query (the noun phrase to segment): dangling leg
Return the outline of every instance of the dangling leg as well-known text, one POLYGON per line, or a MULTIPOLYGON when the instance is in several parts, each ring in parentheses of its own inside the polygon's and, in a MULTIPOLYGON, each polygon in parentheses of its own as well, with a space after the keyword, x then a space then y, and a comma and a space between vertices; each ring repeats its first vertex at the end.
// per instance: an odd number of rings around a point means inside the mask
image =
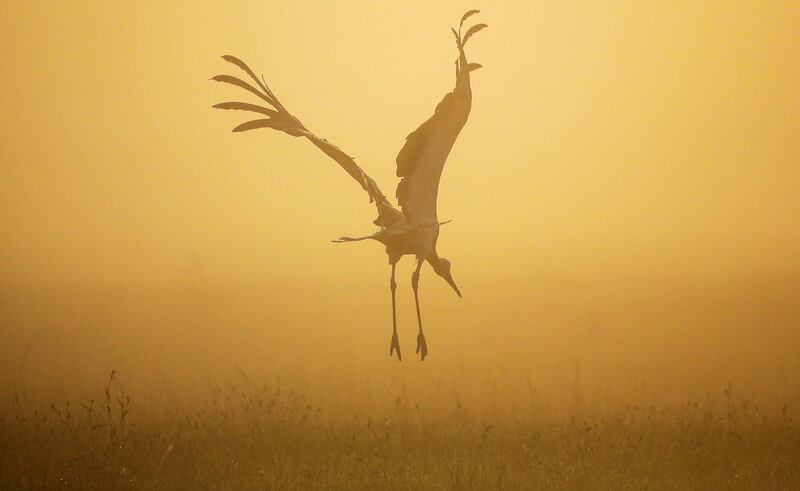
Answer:
POLYGON ((418 287, 420 272, 423 262, 424 261, 417 259, 417 267, 412 276, 412 287, 414 292, 416 311, 418 320, 419 330, 416 352, 421 355, 421 359, 423 362, 428 353, 426 341, 423 330, 418 295, 418 287))
POLYGON ((396 349, 398 360, 401 361, 401 353, 397 334, 396 323, 396 310, 395 293, 396 289, 395 274, 396 263, 391 263, 392 270, 390 282, 390 287, 392 299, 392 311, 393 331, 390 349, 390 358, 396 349))

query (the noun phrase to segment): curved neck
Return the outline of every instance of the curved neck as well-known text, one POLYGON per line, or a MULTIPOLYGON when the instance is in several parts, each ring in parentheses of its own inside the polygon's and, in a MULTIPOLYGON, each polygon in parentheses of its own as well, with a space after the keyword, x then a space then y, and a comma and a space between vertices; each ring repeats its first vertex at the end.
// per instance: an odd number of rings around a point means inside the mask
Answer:
POLYGON ((427 260, 431 265, 436 273, 438 274, 440 270, 441 265, 440 261, 441 259, 438 255, 437 251, 434 249, 431 253, 427 258, 427 260))

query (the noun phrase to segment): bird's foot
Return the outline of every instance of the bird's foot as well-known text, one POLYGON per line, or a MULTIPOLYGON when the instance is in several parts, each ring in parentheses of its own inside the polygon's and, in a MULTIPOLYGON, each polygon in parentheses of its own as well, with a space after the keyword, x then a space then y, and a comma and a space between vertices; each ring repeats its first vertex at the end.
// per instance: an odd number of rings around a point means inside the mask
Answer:
POLYGON ((393 333, 391 341, 390 352, 390 358, 394 353, 396 351, 398 359, 398 361, 402 361, 400 347, 398 337, 396 333, 393 333))
POLYGON ((424 335, 420 333, 417 339, 417 344, 416 353, 421 355, 421 361, 424 361, 428 353, 427 344, 424 335))

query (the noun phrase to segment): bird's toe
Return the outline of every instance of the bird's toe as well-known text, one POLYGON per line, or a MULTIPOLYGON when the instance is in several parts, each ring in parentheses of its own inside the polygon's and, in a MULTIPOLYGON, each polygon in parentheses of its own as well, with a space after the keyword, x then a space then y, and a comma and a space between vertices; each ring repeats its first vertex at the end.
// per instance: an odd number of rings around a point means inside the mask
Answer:
POLYGON ((400 347, 398 338, 396 334, 395 333, 392 337, 391 341, 390 350, 390 358, 396 352, 398 359, 398 361, 402 361, 400 347))
POLYGON ((427 345, 425 337, 421 333, 417 339, 417 344, 416 353, 420 355, 422 362, 425 359, 428 353, 427 345))

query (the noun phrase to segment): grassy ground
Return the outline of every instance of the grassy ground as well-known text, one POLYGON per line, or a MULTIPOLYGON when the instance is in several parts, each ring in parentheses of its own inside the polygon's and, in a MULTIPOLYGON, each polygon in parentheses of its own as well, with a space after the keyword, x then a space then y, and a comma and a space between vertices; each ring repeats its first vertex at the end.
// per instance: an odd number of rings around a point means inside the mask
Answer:
POLYGON ((493 420, 458 407, 433 415, 401 399, 395 400, 392 416, 330 415, 306 403, 302 396, 275 385, 215 388, 205 403, 190 409, 167 412, 163 418, 137 418, 135 407, 111 377, 99 400, 31 408, 16 403, 0 420, 0 489, 372 489, 800 489, 800 431, 785 410, 769 415, 754 405, 734 400, 728 390, 724 409, 714 411, 692 401, 679 407, 629 407, 605 414, 576 411, 570 416, 548 417, 534 412, 493 420))

